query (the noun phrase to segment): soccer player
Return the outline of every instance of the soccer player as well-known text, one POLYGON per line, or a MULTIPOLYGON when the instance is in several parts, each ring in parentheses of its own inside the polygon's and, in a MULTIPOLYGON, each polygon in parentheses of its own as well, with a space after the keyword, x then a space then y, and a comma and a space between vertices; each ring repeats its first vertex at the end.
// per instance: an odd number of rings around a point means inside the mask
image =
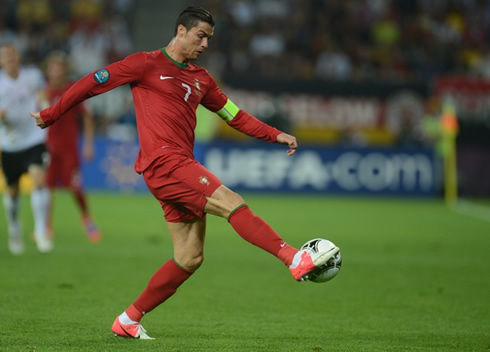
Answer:
POLYGON ((38 128, 28 113, 34 109, 38 109, 44 86, 44 80, 40 70, 32 67, 21 67, 20 54, 14 44, 2 44, 0 48, 0 64, 2 68, 0 75, 0 133, 2 166, 8 188, 3 197, 3 202, 7 220, 9 237, 9 249, 12 254, 16 255, 24 253, 24 244, 19 216, 19 181, 23 173, 28 172, 33 182, 33 190, 30 197, 34 220, 34 237, 39 251, 43 253, 50 252, 53 248, 52 243, 46 234, 47 211, 50 200, 50 194, 45 182, 45 167, 49 157, 45 145, 45 131, 38 128))
MULTIPOLYGON (((84 134, 83 143, 83 156, 85 160, 89 160, 93 157, 94 151, 93 145, 94 127, 92 114, 86 108, 84 104, 80 103, 65 113, 62 119, 56 124, 47 129, 47 145, 50 155, 50 160, 47 171, 47 184, 51 191, 58 187, 66 188, 72 193, 82 216, 82 222, 88 239, 94 243, 100 241, 101 233, 93 222, 89 212, 86 196, 81 182, 79 152, 78 148, 79 124, 77 117, 82 117, 84 134)), ((68 79, 69 68, 67 59, 62 52, 53 52, 46 60, 46 74, 48 82, 46 93, 49 102, 53 105, 72 84, 68 79)), ((53 203, 51 203, 48 219, 48 233, 52 234, 53 203)))
POLYGON ((294 279, 301 281, 312 271, 326 262, 333 254, 314 256, 304 250, 299 250, 286 243, 264 220, 253 213, 240 195, 230 190, 213 174, 193 158, 194 130, 196 123, 195 111, 199 104, 216 113, 231 127, 261 140, 283 144, 289 147, 288 154, 293 155, 298 147, 296 138, 269 126, 237 107, 219 88, 207 71, 190 62, 199 58, 206 49, 214 31, 214 20, 208 11, 200 7, 188 7, 177 18, 174 35, 167 47, 149 52, 138 52, 82 78, 69 89, 54 106, 40 112, 31 114, 41 128, 52 125, 67 110, 82 100, 107 91, 123 84, 130 84, 136 112, 140 150, 135 165, 135 170, 142 174, 149 189, 162 206, 174 249, 174 256, 156 271, 139 297, 120 315, 115 319, 112 330, 116 335, 131 338, 149 338, 140 322, 143 316, 158 306, 175 293, 179 286, 193 274, 202 264, 206 225, 206 213, 225 218, 241 237, 275 256, 288 267, 294 279))

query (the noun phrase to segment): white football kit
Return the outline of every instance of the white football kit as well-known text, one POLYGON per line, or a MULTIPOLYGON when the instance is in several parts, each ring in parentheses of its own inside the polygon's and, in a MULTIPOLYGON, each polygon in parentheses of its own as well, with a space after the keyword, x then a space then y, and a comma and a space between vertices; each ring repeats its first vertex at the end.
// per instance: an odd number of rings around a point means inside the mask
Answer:
POLYGON ((17 152, 45 142, 46 131, 37 126, 35 120, 29 113, 30 111, 35 112, 40 110, 38 102, 37 92, 44 89, 45 84, 41 71, 36 68, 21 68, 18 78, 14 79, 4 73, 4 70, 0 71, 0 110, 6 109, 7 113, 4 121, 0 123, 0 140, 2 152, 17 152))

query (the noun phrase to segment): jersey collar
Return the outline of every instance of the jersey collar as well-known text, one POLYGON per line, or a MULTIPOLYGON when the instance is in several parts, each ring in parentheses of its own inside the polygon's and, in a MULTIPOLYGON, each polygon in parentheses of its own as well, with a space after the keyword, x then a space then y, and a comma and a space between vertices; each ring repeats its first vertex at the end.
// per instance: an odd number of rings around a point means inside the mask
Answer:
POLYGON ((165 48, 162 48, 161 50, 164 55, 175 64, 180 67, 183 68, 187 68, 188 66, 188 64, 186 63, 181 63, 171 58, 166 51, 165 48))

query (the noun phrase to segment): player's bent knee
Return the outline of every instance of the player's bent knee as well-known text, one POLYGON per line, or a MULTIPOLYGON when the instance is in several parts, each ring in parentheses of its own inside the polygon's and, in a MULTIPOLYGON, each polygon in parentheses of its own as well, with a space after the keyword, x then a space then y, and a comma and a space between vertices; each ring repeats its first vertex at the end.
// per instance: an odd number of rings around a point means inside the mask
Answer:
POLYGON ((191 271, 195 271, 202 265, 204 258, 203 254, 198 256, 183 258, 178 259, 177 257, 176 260, 180 266, 186 270, 191 271))
POLYGON ((237 193, 231 190, 222 184, 221 186, 217 188, 215 192, 211 195, 211 198, 222 202, 231 205, 229 206, 238 205, 244 203, 244 201, 242 197, 237 193))

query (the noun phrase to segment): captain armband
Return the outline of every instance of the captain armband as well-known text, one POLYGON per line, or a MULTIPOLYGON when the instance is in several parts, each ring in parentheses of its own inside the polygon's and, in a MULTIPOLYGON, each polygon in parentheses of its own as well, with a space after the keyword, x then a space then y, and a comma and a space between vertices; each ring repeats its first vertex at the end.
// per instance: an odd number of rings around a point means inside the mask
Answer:
POLYGON ((229 122, 237 115, 240 110, 229 98, 223 108, 216 112, 224 121, 229 122))

